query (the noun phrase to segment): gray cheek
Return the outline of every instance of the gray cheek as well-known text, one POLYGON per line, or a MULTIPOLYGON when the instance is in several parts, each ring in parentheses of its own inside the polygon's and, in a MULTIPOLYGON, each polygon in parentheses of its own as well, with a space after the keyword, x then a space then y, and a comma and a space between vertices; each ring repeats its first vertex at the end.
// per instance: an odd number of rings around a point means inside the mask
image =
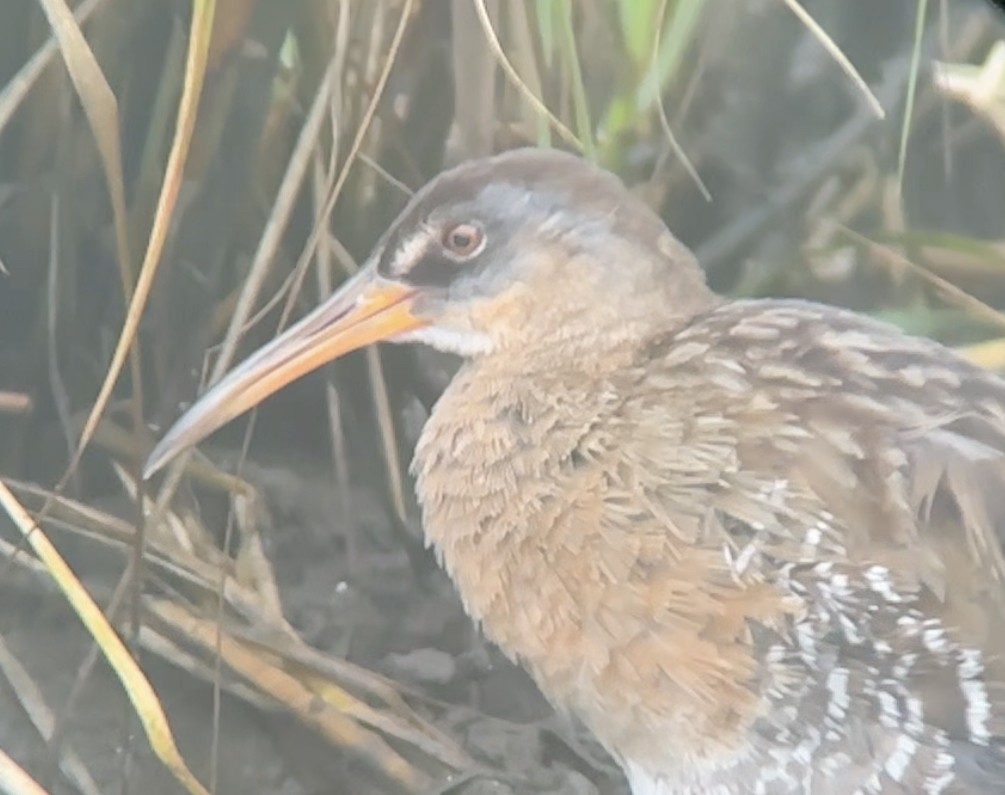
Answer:
POLYGON ((494 280, 492 274, 481 271, 476 264, 472 263, 470 267, 462 272, 453 280, 448 289, 448 299, 452 302, 464 302, 493 294, 492 284, 494 280))
POLYGON ((520 245, 521 241, 496 231, 494 239, 504 241, 500 244, 493 246, 491 240, 483 253, 473 261, 461 267, 456 278, 450 286, 450 298, 456 300, 466 300, 490 297, 498 294, 515 282, 524 281, 530 275, 523 272, 523 261, 526 257, 527 247, 520 245))

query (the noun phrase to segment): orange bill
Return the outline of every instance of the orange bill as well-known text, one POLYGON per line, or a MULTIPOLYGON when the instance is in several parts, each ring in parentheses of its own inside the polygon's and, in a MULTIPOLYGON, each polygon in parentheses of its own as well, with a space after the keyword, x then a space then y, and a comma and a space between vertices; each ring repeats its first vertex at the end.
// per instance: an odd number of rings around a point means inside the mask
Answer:
POLYGON ((413 291, 406 286, 380 278, 372 268, 366 268, 347 282, 324 303, 277 338, 260 349, 229 373, 197 401, 169 430, 151 452, 144 469, 144 476, 149 477, 161 469, 182 451, 192 446, 231 420, 244 413, 293 380, 350 351, 428 325, 426 321, 411 312, 413 291))

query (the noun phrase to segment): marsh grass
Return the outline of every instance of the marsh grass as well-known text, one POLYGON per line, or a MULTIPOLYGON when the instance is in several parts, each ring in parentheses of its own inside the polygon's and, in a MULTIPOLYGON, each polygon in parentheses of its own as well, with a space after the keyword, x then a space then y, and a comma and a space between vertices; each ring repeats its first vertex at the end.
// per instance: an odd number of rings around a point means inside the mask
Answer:
MULTIPOLYGON (((96 644, 74 667, 74 686, 59 705, 10 649, 0 645, 0 671, 14 687, 50 760, 81 793, 98 788, 66 725, 101 658, 117 673, 149 746, 189 793, 218 790, 222 691, 265 710, 283 710, 342 755, 362 762, 377 791, 433 791, 449 782, 503 773, 485 768, 437 721, 443 706, 358 664, 313 649, 285 616, 282 594, 262 530, 269 512, 257 487, 196 452, 147 489, 138 482, 139 467, 157 432, 176 416, 180 405, 348 275, 407 194, 445 164, 518 144, 570 147, 622 174, 700 254, 715 286, 736 294, 788 294, 844 303, 955 345, 987 367, 1005 368, 1005 244, 1000 231, 1005 189, 1001 22, 979 3, 900 2, 895 23, 874 24, 867 7, 806 2, 750 3, 742 14, 730 0, 613 0, 301 2, 112 0, 12 0, 0 9, 0 264, 0 501, 20 532, 4 536, 0 580, 20 570, 54 581, 96 644), (213 684, 211 749, 197 776, 176 746, 168 713, 145 673, 141 651, 213 684), (96 590, 59 553, 69 540, 113 551, 119 576, 96 590), (208 522, 199 504, 216 499, 230 506, 224 522, 208 522)), ((427 362, 373 351, 325 374, 324 402, 301 420, 325 446, 346 513, 331 520, 351 525, 361 470, 400 525, 415 526, 403 465, 411 439, 402 415, 429 386, 427 362), (352 455, 361 439, 381 439, 378 456, 352 455), (346 413, 360 420, 347 435, 346 413)), ((40 785, 0 747, 0 784, 12 793, 42 792, 40 785)), ((128 718, 120 734, 126 760, 136 751, 128 718)), ((231 443, 246 450, 254 421, 231 443)))

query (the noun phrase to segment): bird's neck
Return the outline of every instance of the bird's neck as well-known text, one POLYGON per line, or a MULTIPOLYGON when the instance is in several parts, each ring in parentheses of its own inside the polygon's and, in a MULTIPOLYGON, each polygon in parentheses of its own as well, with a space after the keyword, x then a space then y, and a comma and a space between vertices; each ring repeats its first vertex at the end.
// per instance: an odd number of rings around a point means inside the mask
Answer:
POLYGON ((571 456, 595 411, 590 405, 604 401, 603 374, 582 369, 582 362, 572 357, 552 358, 536 350, 526 352, 519 373, 507 357, 486 356, 465 364, 436 404, 417 445, 413 466, 426 537, 457 585, 469 615, 485 624, 486 634, 495 635, 494 613, 517 587, 510 565, 534 527, 538 527, 540 507, 557 496, 548 492, 555 487, 557 472, 571 456))
POLYGON ((588 317, 573 315, 561 321, 539 325, 547 327, 547 332, 540 332, 538 323, 516 324, 495 352, 469 360, 462 371, 470 381, 491 385, 492 390, 498 390, 501 382, 506 384, 505 392, 514 400, 533 402, 541 396, 541 384, 547 382, 551 389, 579 390, 581 384, 594 380, 598 382, 629 364, 644 341, 664 333, 671 327, 651 317, 633 318, 623 315, 600 316, 594 313, 588 317))
MULTIPOLYGON (((489 351, 472 360, 471 369, 484 379, 503 375, 528 381, 540 373, 554 371, 578 380, 591 373, 609 372, 623 365, 624 355, 638 350, 648 340, 688 326, 694 319, 720 306, 724 300, 709 290, 696 267, 695 273, 679 280, 629 279, 627 274, 618 279, 565 278, 560 285, 524 284, 489 302, 472 304, 467 320, 474 329, 491 329, 489 351)), ((568 271, 608 272, 597 262, 571 260, 568 271)))
POLYGON ((493 635, 491 610, 514 587, 506 570, 512 554, 540 523, 542 504, 563 499, 561 494, 551 494, 595 420, 611 412, 607 402, 618 399, 618 390, 610 386, 638 355, 639 341, 649 338, 648 330, 625 323, 618 329, 580 329, 569 323, 561 339, 540 340, 529 334, 524 342, 465 362, 441 397, 422 431, 412 465, 427 541, 456 582, 471 618, 486 622, 486 633, 493 635))

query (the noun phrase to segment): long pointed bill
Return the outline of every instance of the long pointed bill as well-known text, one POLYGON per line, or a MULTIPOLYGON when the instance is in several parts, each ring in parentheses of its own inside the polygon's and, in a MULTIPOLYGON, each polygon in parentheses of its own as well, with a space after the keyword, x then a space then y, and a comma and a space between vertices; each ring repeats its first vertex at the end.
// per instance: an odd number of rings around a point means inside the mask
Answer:
POLYGON ((199 399, 173 426, 154 448, 145 465, 144 476, 149 477, 161 469, 176 456, 228 422, 251 408, 293 380, 346 353, 372 343, 427 325, 427 321, 414 315, 410 309, 413 292, 410 288, 378 277, 371 266, 347 282, 325 302, 295 325, 246 359, 199 399))

